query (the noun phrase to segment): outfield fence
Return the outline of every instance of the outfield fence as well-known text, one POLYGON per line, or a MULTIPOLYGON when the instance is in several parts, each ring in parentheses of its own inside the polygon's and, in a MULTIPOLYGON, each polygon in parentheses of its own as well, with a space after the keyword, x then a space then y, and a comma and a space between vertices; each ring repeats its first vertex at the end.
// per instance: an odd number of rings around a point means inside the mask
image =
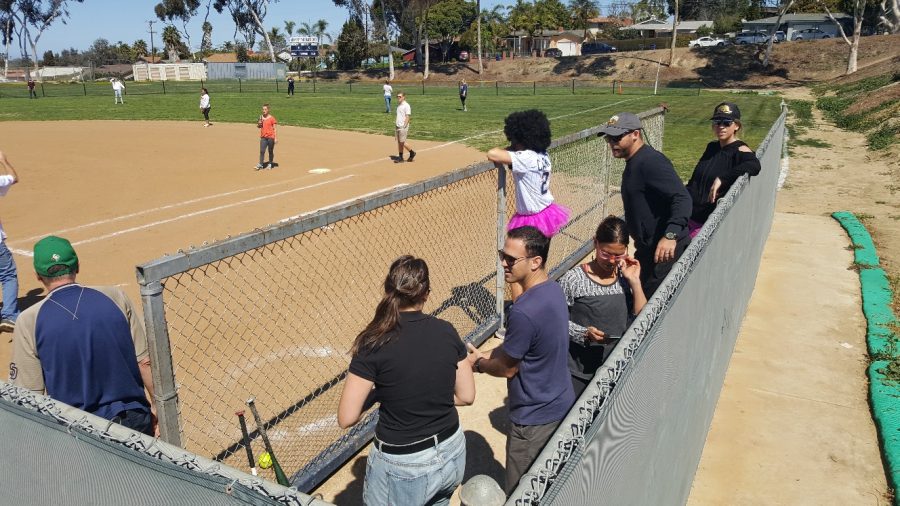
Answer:
POLYGON ((644 505, 648 504, 686 504, 741 324, 753 291, 761 258, 772 223, 786 130, 784 105, 781 114, 756 152, 763 167, 758 177, 742 176, 719 202, 712 215, 627 332, 509 498, 507 505, 572 504, 644 505))
MULTIPOLYGON (((242 438, 234 412, 242 408, 247 397, 255 396, 271 441, 294 486, 307 492, 371 439, 378 411, 368 412, 361 423, 346 432, 337 426, 336 408, 353 338, 368 322, 379 299, 387 266, 398 256, 409 253, 427 259, 432 274, 429 312, 451 322, 464 338, 479 345, 500 325, 505 285, 498 275, 497 245, 514 205, 512 182, 487 162, 424 181, 307 215, 292 221, 154 260, 137 268, 153 369, 153 380, 162 437, 168 442, 237 467, 241 465, 242 438)), ((558 202, 572 209, 572 220, 553 240, 549 263, 556 278, 587 254, 597 224, 606 214, 623 212, 618 190, 623 161, 613 159, 594 127, 554 141, 549 152, 553 163, 552 191, 558 202)), ((648 142, 661 148, 665 111, 660 108, 641 113, 648 142)), ((252 445, 257 454, 263 450, 258 428, 252 428, 252 445)))
MULTIPOLYGON (((570 79, 551 81, 469 81, 469 96, 578 95, 605 94, 687 96, 698 95, 704 87, 701 80, 667 81, 638 81, 570 79)), ((201 87, 206 87, 211 95, 255 93, 260 94, 287 93, 287 83, 283 80, 266 80, 222 79, 222 80, 178 81, 173 80, 125 82, 125 96, 184 94, 199 94, 201 87)), ((295 94, 302 95, 318 94, 329 95, 369 95, 377 99, 383 95, 383 81, 351 81, 302 78, 295 81, 295 94)), ((111 96, 113 92, 109 81, 59 81, 36 83, 36 94, 42 98, 88 96, 111 96)), ((458 82, 424 81, 392 81, 394 92, 404 91, 409 95, 458 96, 458 82)), ((28 98, 28 89, 25 83, 0 83, 0 99, 13 98, 28 98)))

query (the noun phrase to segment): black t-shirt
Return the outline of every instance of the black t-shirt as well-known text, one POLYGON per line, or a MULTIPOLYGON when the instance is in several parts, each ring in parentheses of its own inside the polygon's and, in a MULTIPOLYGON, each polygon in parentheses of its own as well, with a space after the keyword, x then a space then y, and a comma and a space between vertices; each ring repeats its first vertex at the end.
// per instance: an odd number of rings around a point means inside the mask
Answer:
POLYGON ((418 311, 400 313, 400 324, 391 341, 375 351, 363 351, 354 356, 348 369, 351 373, 375 383, 375 396, 380 405, 380 415, 376 430, 377 439, 390 444, 407 444, 421 440, 457 425, 459 421, 453 398, 456 378, 457 363, 466 357, 467 352, 456 330, 450 323, 418 311))
POLYGON ((704 223, 715 208, 716 204, 708 202, 708 196, 714 181, 717 177, 723 182, 717 194, 719 198, 725 195, 732 185, 742 174, 747 173, 751 176, 759 175, 762 166, 754 153, 740 151, 739 147, 747 145, 742 141, 738 140, 721 148, 718 141, 710 142, 697 164, 686 188, 692 199, 693 205, 691 219, 699 223, 704 223))
POLYGON ((691 199, 669 160, 664 155, 648 145, 644 145, 628 160, 622 176, 621 191, 627 226, 630 234, 635 240, 637 249, 655 248, 659 240, 668 232, 676 233, 679 239, 686 236, 688 219, 691 212, 691 199))

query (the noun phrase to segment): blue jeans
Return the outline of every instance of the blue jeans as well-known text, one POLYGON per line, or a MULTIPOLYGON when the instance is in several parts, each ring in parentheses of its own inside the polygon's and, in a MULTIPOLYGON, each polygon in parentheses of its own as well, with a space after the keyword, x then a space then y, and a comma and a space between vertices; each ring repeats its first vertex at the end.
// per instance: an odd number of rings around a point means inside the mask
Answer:
POLYGON ((364 504, 368 506, 389 505, 393 506, 448 505, 453 493, 462 481, 465 469, 466 455, 465 437, 460 427, 454 435, 432 448, 408 455, 395 455, 382 452, 373 445, 368 457, 363 496, 364 504))
POLYGON ((0 317, 14 321, 17 319, 19 312, 17 303, 18 291, 17 269, 12 254, 9 250, 4 242, 0 242, 0 284, 2 284, 2 299, 3 305, 0 311, 0 317))
POLYGON ((386 110, 386 114, 391 112, 391 96, 389 96, 385 95, 384 98, 386 110))
POLYGON ((152 419, 152 415, 149 410, 137 409, 122 411, 112 419, 113 422, 124 426, 128 428, 152 437, 154 434, 152 419))

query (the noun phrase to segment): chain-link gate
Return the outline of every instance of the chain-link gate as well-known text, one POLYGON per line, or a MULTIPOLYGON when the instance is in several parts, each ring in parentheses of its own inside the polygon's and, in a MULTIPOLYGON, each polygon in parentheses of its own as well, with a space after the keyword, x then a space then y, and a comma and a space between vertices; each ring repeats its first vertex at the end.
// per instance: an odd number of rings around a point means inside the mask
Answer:
MULTIPOLYGON (((308 492, 371 438, 378 411, 373 409, 357 426, 345 431, 338 427, 336 415, 341 383, 347 372, 351 342, 372 316, 388 265, 401 254, 414 254, 429 262, 432 292, 427 311, 451 322, 466 339, 480 345, 500 324, 498 294, 506 287, 498 282, 496 244, 513 209, 512 178, 498 189, 498 172, 487 162, 236 237, 152 261, 137 267, 153 369, 153 382, 163 440, 239 468, 244 465, 241 432, 234 412, 243 409, 247 398, 254 396, 280 463, 295 487, 308 492), (498 220, 498 209, 505 209, 506 216, 498 220)), ((548 264, 555 279, 589 253, 594 230, 605 215, 623 212, 618 190, 623 162, 612 158, 596 127, 556 140, 549 150, 554 169, 551 190, 559 203, 572 209, 570 222, 553 240, 548 264)), ((655 109, 641 114, 648 143, 661 150, 665 110, 655 109)), ((256 456, 264 450, 256 429, 250 435, 256 456)))

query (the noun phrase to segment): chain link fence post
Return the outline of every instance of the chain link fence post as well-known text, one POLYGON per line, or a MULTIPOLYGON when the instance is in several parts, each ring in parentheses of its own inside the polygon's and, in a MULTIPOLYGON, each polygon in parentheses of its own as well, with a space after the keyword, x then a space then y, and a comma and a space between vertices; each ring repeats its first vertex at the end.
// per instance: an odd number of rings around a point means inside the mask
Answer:
POLYGON ((163 284, 158 281, 146 282, 143 278, 143 274, 139 268, 138 276, 144 313, 144 319, 153 380, 154 400, 159 426, 161 439, 172 445, 182 447, 181 435, 179 426, 178 397, 175 380, 163 298, 163 284))
MULTIPOLYGON (((497 177, 497 212, 496 235, 497 251, 502 250, 505 242, 506 208, 507 206, 506 191, 506 168, 503 164, 495 163, 498 172, 497 177)), ((497 332, 501 333, 505 332, 505 285, 504 270, 498 253, 496 260, 496 312, 499 318, 499 328, 497 332)))

